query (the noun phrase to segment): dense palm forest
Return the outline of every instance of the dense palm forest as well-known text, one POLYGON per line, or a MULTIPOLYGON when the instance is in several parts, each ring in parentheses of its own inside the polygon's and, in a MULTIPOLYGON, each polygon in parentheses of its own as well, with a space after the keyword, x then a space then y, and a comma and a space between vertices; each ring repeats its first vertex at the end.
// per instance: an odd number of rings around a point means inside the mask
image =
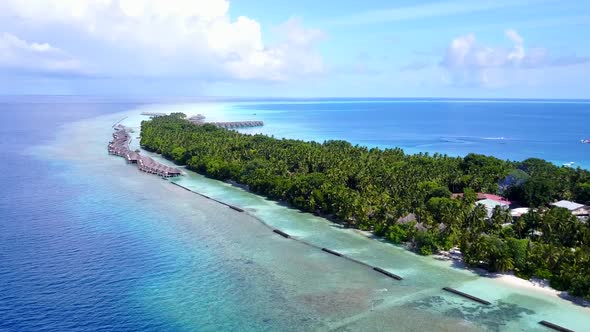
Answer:
POLYGON ((484 267, 491 271, 515 271, 517 275, 526 278, 533 276, 549 279, 554 288, 566 290, 575 295, 590 298, 590 226, 580 221, 566 209, 549 207, 548 203, 562 198, 590 204, 590 171, 560 167, 539 159, 530 159, 520 162, 505 161, 489 156, 471 154, 462 158, 436 154, 407 155, 400 149, 381 149, 356 146, 344 141, 308 142, 257 135, 248 135, 207 125, 196 126, 187 121, 182 113, 173 114, 142 122, 141 145, 197 172, 219 180, 232 180, 248 186, 251 191, 279 201, 284 201, 301 210, 320 215, 348 226, 371 231, 396 243, 409 243, 418 253, 427 255, 459 245, 466 264, 484 267), (499 193, 532 209, 514 222, 508 210, 496 207, 490 217, 483 205, 475 204, 476 192, 499 193), (465 193, 461 198, 451 198, 452 193, 465 193))

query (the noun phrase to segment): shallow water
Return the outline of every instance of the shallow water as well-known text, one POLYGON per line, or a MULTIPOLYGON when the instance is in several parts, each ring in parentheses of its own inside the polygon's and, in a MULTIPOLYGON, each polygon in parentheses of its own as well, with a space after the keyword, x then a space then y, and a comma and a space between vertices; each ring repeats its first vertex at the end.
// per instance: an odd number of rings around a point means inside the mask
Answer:
POLYGON ((35 141, 42 147, 17 149, 7 155, 14 174, 0 196, 0 300, 0 331, 46 330, 51 331, 80 330, 246 330, 259 331, 340 330, 452 331, 463 330, 544 330, 536 323, 542 318, 580 331, 590 324, 590 311, 562 300, 527 290, 519 290, 430 258, 420 257, 395 246, 370 239, 353 231, 340 229, 325 220, 284 207, 229 185, 191 173, 177 180, 179 184, 241 207, 271 225, 309 242, 336 250, 405 277, 402 281, 392 280, 366 267, 276 235, 255 219, 186 191, 156 177, 142 173, 119 158, 106 155, 106 145, 112 132, 111 125, 125 116, 124 124, 136 126, 142 118, 137 110, 100 116, 67 124, 35 141), (493 305, 485 307, 442 291, 443 286, 451 286, 491 301, 493 305))
POLYGON ((582 331, 590 321, 590 311, 563 300, 529 290, 518 289, 489 278, 482 278, 471 272, 458 268, 453 268, 449 262, 442 262, 430 257, 421 257, 409 252, 404 249, 372 239, 351 230, 343 230, 320 218, 293 210, 244 192, 240 189, 192 174, 176 181, 182 185, 220 200, 243 207, 266 222, 292 235, 319 246, 326 247, 367 263, 384 268, 403 277, 404 281, 391 281, 386 292, 388 299, 384 300, 383 313, 375 312, 367 316, 393 314, 400 310, 417 309, 416 315, 426 312, 440 316, 434 319, 438 320, 444 317, 460 319, 490 330, 544 330, 537 326, 537 322, 546 319, 582 331), (440 288, 449 286, 491 301, 493 305, 488 308, 443 292, 440 288))

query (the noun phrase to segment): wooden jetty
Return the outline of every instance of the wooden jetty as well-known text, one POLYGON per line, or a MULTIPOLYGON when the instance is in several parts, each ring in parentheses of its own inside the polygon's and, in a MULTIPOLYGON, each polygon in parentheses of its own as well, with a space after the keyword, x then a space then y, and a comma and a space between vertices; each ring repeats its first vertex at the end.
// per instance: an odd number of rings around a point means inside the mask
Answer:
POLYGON ((229 129, 240 128, 255 127, 264 126, 264 125, 263 121, 239 121, 235 122, 208 122, 208 123, 220 128, 229 129))
POLYGON ((137 164, 139 170, 152 174, 155 174, 164 177, 172 177, 181 175, 182 173, 179 169, 167 166, 155 161, 149 157, 140 155, 139 153, 130 149, 128 144, 131 142, 131 138, 129 130, 123 126, 119 125, 114 128, 113 139, 108 145, 108 154, 115 155, 125 158, 126 162, 132 164, 137 164))
POLYGON ((153 117, 159 117, 168 115, 166 113, 152 112, 142 112, 141 115, 153 117))
POLYGON ((443 290, 447 291, 471 300, 485 305, 489 305, 491 304, 490 302, 463 292, 457 290, 449 287, 444 287, 443 290))
POLYGON ((222 122, 205 122, 205 116, 201 114, 196 114, 198 115, 193 116, 187 119, 192 123, 198 125, 210 124, 220 128, 229 129, 243 128, 252 127, 264 126, 263 121, 244 121, 222 122))

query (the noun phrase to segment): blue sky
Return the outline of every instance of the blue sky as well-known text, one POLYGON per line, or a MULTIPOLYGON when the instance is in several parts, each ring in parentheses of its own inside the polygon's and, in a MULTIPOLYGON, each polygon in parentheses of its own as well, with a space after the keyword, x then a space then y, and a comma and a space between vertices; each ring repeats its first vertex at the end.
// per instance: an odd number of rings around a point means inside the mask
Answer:
POLYGON ((458 0, 402 1, 367 0, 357 1, 199 0, 3 0, 0 4, 0 94, 46 94, 301 97, 446 97, 484 98, 590 98, 590 42, 590 1, 519 0, 473 1, 458 0))

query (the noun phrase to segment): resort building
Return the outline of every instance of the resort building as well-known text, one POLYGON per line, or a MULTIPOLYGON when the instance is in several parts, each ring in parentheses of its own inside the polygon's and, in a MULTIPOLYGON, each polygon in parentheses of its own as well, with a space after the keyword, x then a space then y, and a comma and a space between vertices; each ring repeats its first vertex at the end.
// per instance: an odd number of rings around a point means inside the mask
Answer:
MULTIPOLYGON (((411 213, 410 213, 403 217, 400 217, 397 221, 398 224, 402 224, 403 225, 408 224, 413 222, 415 223, 414 228, 417 230, 422 232, 427 230, 427 229, 423 223, 419 222, 418 221, 415 214, 411 213)), ((439 226, 439 230, 441 230, 440 228, 439 226)))
POLYGON ((416 220, 417 220, 415 215, 416 214, 410 213, 403 217, 401 217, 396 221, 400 224, 406 224, 412 222, 416 222, 416 220))
POLYGON ((503 206, 509 206, 513 203, 512 202, 501 196, 492 194, 478 193, 478 199, 483 200, 490 200, 498 203, 503 206))
POLYGON ((191 122, 195 124, 203 124, 204 122, 205 116, 201 114, 196 114, 198 115, 193 116, 187 119, 191 122))
POLYGON ((522 216, 524 214, 528 213, 530 209, 526 207, 518 207, 520 208, 515 208, 511 210, 511 216, 514 218, 518 218, 522 216))
POLYGON ((585 205, 570 201, 564 200, 559 201, 554 203, 551 203, 552 206, 559 207, 567 209, 573 214, 579 217, 589 216, 590 212, 590 207, 589 207, 585 205))
MULTIPOLYGON (((477 193, 477 199, 480 200, 490 200, 495 201, 502 204, 502 205, 506 205, 511 206, 512 202, 505 198, 501 196, 493 194, 483 193, 477 193)), ((452 193, 452 198, 458 198, 463 197, 464 193, 454 193, 453 195, 452 193)))
MULTIPOLYGON (((477 199, 476 204, 484 205, 487 211, 488 219, 492 216, 493 209, 497 206, 500 206, 505 209, 509 209, 512 202, 505 198, 501 196, 493 194, 483 193, 477 193, 477 199)), ((454 193, 451 198, 460 198, 465 195, 462 193, 454 193)))
POLYGON ((509 203, 506 201, 501 201, 487 198, 477 201, 476 204, 480 204, 484 206, 486 208, 487 212, 487 218, 491 218, 493 211, 496 206, 500 206, 504 209, 509 209, 509 203))

